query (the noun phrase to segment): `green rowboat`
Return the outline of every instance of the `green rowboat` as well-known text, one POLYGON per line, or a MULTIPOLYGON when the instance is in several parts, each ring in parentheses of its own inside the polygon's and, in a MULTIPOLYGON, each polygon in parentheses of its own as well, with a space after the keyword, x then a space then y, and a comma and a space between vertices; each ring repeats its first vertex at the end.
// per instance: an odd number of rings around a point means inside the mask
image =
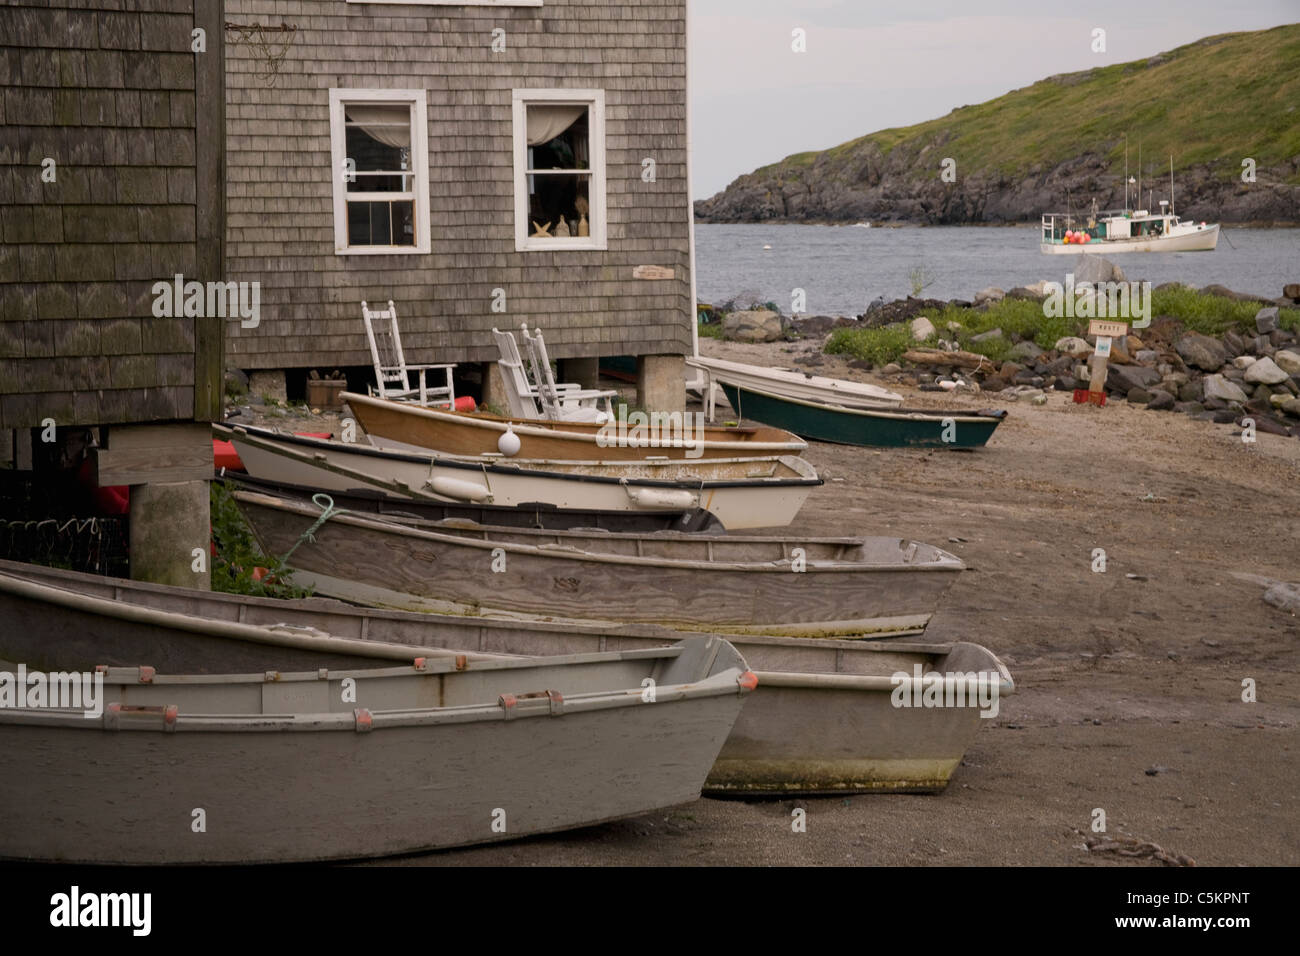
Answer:
POLYGON ((881 447, 928 447, 973 448, 984 446, 1006 414, 1006 410, 951 413, 902 408, 851 408, 797 399, 721 381, 720 385, 738 416, 788 430, 806 439, 850 445, 881 447))

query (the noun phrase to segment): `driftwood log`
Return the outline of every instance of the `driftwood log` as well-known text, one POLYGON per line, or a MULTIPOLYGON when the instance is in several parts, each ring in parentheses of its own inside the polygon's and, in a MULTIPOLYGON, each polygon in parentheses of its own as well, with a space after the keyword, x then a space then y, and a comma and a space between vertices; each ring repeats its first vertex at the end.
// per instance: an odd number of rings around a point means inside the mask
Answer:
POLYGON ((955 351, 947 351, 935 349, 912 349, 905 352, 903 358, 915 364, 956 367, 992 371, 996 369, 996 364, 987 357, 974 353, 959 350, 955 351))

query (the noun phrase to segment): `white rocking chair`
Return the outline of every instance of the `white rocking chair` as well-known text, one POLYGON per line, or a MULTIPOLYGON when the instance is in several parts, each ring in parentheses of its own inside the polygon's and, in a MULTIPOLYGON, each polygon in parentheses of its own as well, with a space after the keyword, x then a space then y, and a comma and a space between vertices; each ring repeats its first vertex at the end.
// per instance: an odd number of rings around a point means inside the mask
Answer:
POLYGON ((570 384, 556 385, 541 330, 535 328, 531 335, 525 323, 521 323, 521 333, 528 350, 537 399, 546 417, 552 420, 563 421, 605 423, 613 418, 611 399, 619 394, 614 390, 583 389, 570 384), (595 406, 601 400, 604 404, 604 412, 595 406))
POLYGON ((394 302, 389 300, 387 310, 370 310, 365 300, 361 303, 365 328, 373 362, 377 385, 369 390, 381 398, 393 400, 414 400, 418 395, 418 404, 426 407, 432 404, 445 404, 450 408, 456 407, 452 374, 455 364, 407 365, 404 357, 394 302), (432 387, 426 383, 426 371, 441 370, 446 384, 432 387), (411 371, 418 373, 418 386, 412 389, 408 375, 411 371))

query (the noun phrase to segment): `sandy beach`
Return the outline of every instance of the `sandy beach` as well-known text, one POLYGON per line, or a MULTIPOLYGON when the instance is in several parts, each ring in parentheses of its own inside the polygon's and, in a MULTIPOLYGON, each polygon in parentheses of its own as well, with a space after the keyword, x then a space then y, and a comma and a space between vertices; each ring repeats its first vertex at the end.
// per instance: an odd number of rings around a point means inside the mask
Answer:
MULTIPOLYGON (((826 479, 789 530, 812 534, 881 533, 917 538, 960 554, 970 567, 944 601, 927 637, 982 642, 1008 663, 1018 687, 979 735, 945 793, 928 796, 889 795, 752 801, 704 799, 675 810, 559 835, 386 862, 426 865, 1163 865, 1146 850, 1134 857, 1085 849, 1095 808, 1105 810, 1108 838, 1154 845, 1202 865, 1293 865, 1300 860, 1300 767, 1295 730, 1300 718, 1300 618, 1264 603, 1261 584, 1236 575, 1300 580, 1300 440, 1264 434, 1246 445, 1233 428, 1113 402, 1102 408, 1073 405, 1067 393, 1052 393, 1046 406, 998 402, 999 395, 949 397, 902 387, 908 405, 1008 407, 1011 414, 987 448, 973 452, 858 448, 812 443, 806 454, 826 479), (795 834, 790 825, 795 807, 806 809, 807 831, 795 834), (1242 680, 1255 680, 1257 703, 1242 702, 1242 680), (1093 549, 1106 549, 1106 572, 1093 572, 1093 549)), ((705 340, 704 354, 794 368, 793 358, 819 344, 742 345, 705 340)), ((828 355, 817 373, 882 382, 828 355)))

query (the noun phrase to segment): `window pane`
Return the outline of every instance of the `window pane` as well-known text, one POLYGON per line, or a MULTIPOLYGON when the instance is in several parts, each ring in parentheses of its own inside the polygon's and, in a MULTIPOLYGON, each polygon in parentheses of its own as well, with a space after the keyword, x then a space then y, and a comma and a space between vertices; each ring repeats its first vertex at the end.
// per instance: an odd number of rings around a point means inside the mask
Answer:
POLYGON ((576 237, 590 234, 590 173, 548 173, 531 176, 532 189, 529 199, 529 236, 536 238, 554 238, 567 236, 576 237), (538 227, 546 227, 547 235, 540 235, 538 227))
POLYGON ((409 106, 370 106, 350 105, 345 108, 345 141, 347 157, 354 160, 356 171, 397 171, 411 168, 410 161, 411 127, 409 106))
POLYGON ((572 119, 574 107, 555 107, 543 105, 528 105, 529 170, 554 169, 581 170, 590 169, 589 150, 589 110, 584 107, 576 119, 572 119), (551 138, 533 141, 545 135, 551 138))
POLYGON ((348 202, 348 243, 352 246, 415 246, 413 201, 387 202, 348 202))
POLYGON ((414 190, 414 173, 405 174, 371 173, 358 172, 353 180, 346 183, 348 192, 410 192, 414 190))

